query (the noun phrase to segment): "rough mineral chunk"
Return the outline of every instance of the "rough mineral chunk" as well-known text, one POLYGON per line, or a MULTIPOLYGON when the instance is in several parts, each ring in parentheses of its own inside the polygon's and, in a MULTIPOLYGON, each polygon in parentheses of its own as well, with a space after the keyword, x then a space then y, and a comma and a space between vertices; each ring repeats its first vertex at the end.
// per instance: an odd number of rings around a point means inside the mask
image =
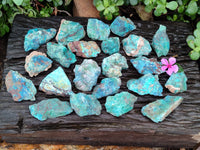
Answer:
POLYGON ((88 41, 76 41, 72 42, 69 42, 68 45, 69 50, 73 51, 71 52, 76 52, 76 55, 79 56, 83 57, 84 58, 89 58, 96 57, 101 51, 99 47, 96 43, 97 42, 92 41, 86 42, 88 41))
POLYGON ((106 78, 102 80, 100 84, 95 87, 93 91, 93 95, 98 99, 103 97, 117 93, 121 85, 121 81, 120 78, 106 78))
POLYGON ((149 74, 147 73, 156 74, 161 74, 163 71, 161 69, 162 66, 160 62, 156 61, 158 60, 154 58, 151 58, 149 59, 143 56, 139 56, 141 57, 138 57, 134 59, 132 59, 130 60, 134 67, 136 68, 139 73, 144 74, 149 74))
POLYGON ((108 96, 106 99, 105 108, 106 106, 106 111, 111 114, 117 117, 118 117, 132 110, 135 102, 136 102, 137 98, 137 97, 133 95, 128 92, 123 92, 119 93, 113 96, 108 96))
POLYGON ((75 74, 75 79, 72 81, 74 82, 77 89, 84 91, 91 91, 93 86, 96 85, 97 81, 98 78, 101 72, 101 69, 95 61, 91 59, 85 59, 82 63, 81 65, 76 65, 74 70, 75 74))
POLYGON ((27 56, 26 55, 25 64, 25 69, 29 74, 30 77, 36 76, 40 73, 44 71, 47 71, 50 67, 51 69, 52 63, 52 62, 46 55, 46 54, 40 52, 34 51, 31 53, 27 56))
POLYGON ((70 94, 71 92, 71 83, 67 76, 66 75, 64 71, 61 67, 58 67, 58 68, 46 76, 42 81, 39 86, 39 89, 47 94, 51 95, 53 94, 61 96, 65 96, 70 94))
POLYGON ((110 33, 110 29, 109 25, 108 25, 101 21, 97 19, 88 19, 87 29, 87 33, 88 37, 89 37, 94 40, 105 40, 109 37, 110 33))
POLYGON ((153 37, 152 43, 152 47, 153 47, 158 57, 162 56, 166 56, 168 54, 170 46, 170 42, 168 36, 166 32, 166 26, 160 25, 159 29, 157 31, 153 37))
POLYGON ((132 79, 127 82, 127 85, 128 89, 141 95, 145 95, 148 94, 156 96, 162 96, 163 88, 161 85, 158 80, 158 76, 156 74, 155 76, 151 74, 147 74, 143 76, 138 79, 132 79))
POLYGON ((78 41, 83 38, 85 37, 85 32, 83 27, 80 23, 66 20, 62 18, 61 23, 58 33, 56 37, 57 42, 63 44, 63 45, 67 45, 68 42, 77 41, 78 41))
POLYGON ((111 31, 115 34, 121 37, 123 37, 127 35, 129 33, 135 29, 136 29, 135 25, 134 24, 129 18, 126 18, 123 16, 124 17, 118 16, 112 23, 110 27, 111 31))
POLYGON ((71 64, 75 63, 77 60, 76 61, 76 56, 69 50, 64 46, 62 44, 52 43, 54 42, 50 42, 48 43, 47 44, 47 53, 49 57, 58 62, 64 67, 69 68, 71 64))
POLYGON ((187 85, 186 81, 187 83, 187 78, 184 72, 180 72, 178 73, 173 73, 168 80, 165 85, 165 87, 169 89, 170 92, 175 93, 183 92, 187 90, 187 85))
POLYGON ((152 121, 157 123, 163 121, 172 111, 178 107, 181 102, 182 102, 183 98, 179 96, 167 96, 163 99, 160 99, 148 104, 147 105, 143 107, 141 111, 144 116, 146 116, 152 120, 152 121))
POLYGON ((72 94, 70 97, 70 103, 72 108, 76 113, 78 115, 82 117, 84 116, 93 115, 100 115, 101 113, 102 107, 100 103, 94 96, 85 94, 83 93, 79 93, 77 94, 72 94))
POLYGON ((103 52, 110 55, 115 53, 119 52, 120 46, 120 42, 118 37, 110 37, 112 38, 107 38, 109 39, 105 40, 101 43, 101 47, 103 52))
POLYGON ((123 69, 127 69, 128 67, 127 61, 125 57, 118 53, 116 53, 112 55, 103 59, 102 66, 103 74, 108 77, 120 77, 122 75, 121 70, 123 69))
POLYGON ((135 35, 131 34, 133 35, 130 35, 126 38, 123 40, 122 39, 123 47, 123 48, 125 52, 128 56, 137 56, 148 55, 151 51, 152 50, 150 45, 148 41, 144 38, 140 36, 135 35))
POLYGON ((56 98, 52 98, 54 99, 50 99, 44 100, 36 104, 30 105, 29 108, 31 115, 38 119, 38 120, 43 121, 48 119, 49 118, 54 118, 67 115, 71 113, 73 111, 70 106, 69 102, 65 101, 63 101, 63 102, 56 98))
POLYGON ((44 44, 53 38, 56 34, 56 29, 52 28, 48 29, 36 28, 34 29, 30 29, 25 36, 24 47, 25 51, 28 51, 33 49, 34 50, 38 49, 40 46, 40 45, 44 44))
POLYGON ((32 81, 24 77, 19 73, 16 71, 10 70, 6 76, 5 81, 5 82, 7 89, 8 92, 11 93, 13 100, 16 101, 28 100, 35 101, 35 95, 37 92, 37 91, 32 81))

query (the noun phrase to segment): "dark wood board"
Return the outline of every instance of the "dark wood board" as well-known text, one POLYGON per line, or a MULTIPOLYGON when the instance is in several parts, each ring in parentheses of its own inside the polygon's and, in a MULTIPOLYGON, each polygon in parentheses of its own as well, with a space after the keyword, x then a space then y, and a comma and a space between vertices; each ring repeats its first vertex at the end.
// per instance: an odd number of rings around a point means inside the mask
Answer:
MULTIPOLYGON (((182 65, 188 78, 188 91, 176 95, 184 96, 184 100, 180 106, 174 111, 162 122, 157 124, 142 115, 140 111, 143 106, 157 99, 162 98, 167 95, 174 95, 164 88, 163 97, 157 97, 148 95, 142 96, 130 91, 129 92, 139 97, 133 110, 126 114, 118 118, 106 113, 104 105, 106 98, 100 99, 103 108, 101 116, 94 116, 80 117, 73 113, 67 116, 51 119, 41 122, 31 116, 28 109, 29 105, 36 103, 44 99, 51 98, 57 96, 48 96, 44 93, 38 90, 35 102, 26 101, 18 103, 13 101, 10 94, 6 90, 4 82, 0 92, 0 136, 8 142, 25 143, 44 143, 67 144, 79 144, 102 145, 122 145, 145 146, 188 147, 194 147, 200 140, 200 80, 200 76, 199 67, 196 61, 191 61, 188 56, 189 48, 185 41, 187 35, 192 34, 192 29, 190 25, 185 23, 169 22, 153 22, 133 21, 138 28, 131 33, 141 35, 151 42, 153 36, 160 24, 166 25, 171 44, 170 52, 167 57, 178 55, 177 62, 182 65)), ((87 18, 57 17, 35 19, 18 15, 15 19, 10 36, 9 36, 6 59, 4 63, 4 68, 3 79, 10 69, 18 71, 23 75, 33 81, 37 88, 44 77, 55 69, 60 65, 54 61, 53 67, 46 72, 40 74, 36 77, 30 78, 24 69, 24 59, 30 52, 25 52, 23 48, 24 37, 29 29, 38 27, 45 28, 49 28, 53 27, 58 29, 61 19, 63 18, 81 23, 86 31, 87 18)), ((120 53, 127 57, 129 67, 128 71, 123 69, 122 84, 120 91, 127 91, 126 82, 132 78, 139 78, 140 76, 130 63, 131 57, 126 56, 121 46, 120 53)), ((64 69, 71 82, 74 77, 73 69, 75 64, 68 68, 64 69)), ((160 74, 159 79, 163 87, 168 78, 168 74, 160 74)), ((102 59, 108 55, 101 53, 95 60, 101 66, 102 59)), ((43 45, 37 50, 46 52, 46 45, 43 45)), ((59 97, 62 101, 69 100, 69 97, 59 97)), ((79 57, 76 64, 80 64, 84 60, 79 57)), ((156 57, 155 53, 152 51, 148 57, 156 57)), ((73 83, 73 90, 76 94, 78 92, 73 83)), ((103 77, 105 76, 101 75, 98 80, 98 84, 103 77)), ((87 36, 83 40, 90 40, 87 36)), ((102 43, 97 41, 99 45, 102 43)))

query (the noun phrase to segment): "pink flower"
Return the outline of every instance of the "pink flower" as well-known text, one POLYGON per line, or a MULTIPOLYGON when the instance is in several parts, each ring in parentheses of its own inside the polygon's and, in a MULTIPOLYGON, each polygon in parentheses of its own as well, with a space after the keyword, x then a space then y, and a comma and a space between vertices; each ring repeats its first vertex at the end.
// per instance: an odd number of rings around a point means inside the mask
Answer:
POLYGON ((171 74, 174 72, 175 73, 179 72, 177 71, 179 70, 177 65, 173 65, 176 63, 176 59, 174 57, 170 57, 168 62, 167 58, 166 60, 165 58, 161 59, 161 61, 164 66, 161 67, 162 72, 163 71, 166 71, 167 74, 171 76, 171 74))

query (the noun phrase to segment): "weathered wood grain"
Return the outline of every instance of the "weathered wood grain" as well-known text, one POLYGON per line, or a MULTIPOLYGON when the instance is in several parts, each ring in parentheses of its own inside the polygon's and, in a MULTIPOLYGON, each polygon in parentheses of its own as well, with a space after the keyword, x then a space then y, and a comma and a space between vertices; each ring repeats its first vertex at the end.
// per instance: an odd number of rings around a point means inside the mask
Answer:
MULTIPOLYGON (((102 115, 98 116, 78 117, 74 112, 70 115, 41 122, 31 116, 28 109, 29 105, 40 101, 47 98, 56 97, 54 96, 49 96, 38 90, 36 97, 36 102, 22 102, 18 103, 13 101, 9 93, 6 92, 5 84, 3 84, 0 94, 0 134, 4 140, 8 142, 31 143, 56 143, 79 144, 102 145, 126 145, 149 146, 191 147, 200 141, 198 134, 200 131, 200 74, 197 62, 191 61, 188 55, 189 49, 185 42, 186 36, 192 33, 190 25, 185 23, 159 22, 150 22, 134 21, 137 27, 132 33, 143 36, 151 42, 153 35, 161 24, 166 25, 171 44, 171 48, 168 57, 178 55, 177 62, 182 65, 188 78, 188 89, 185 93, 176 94, 184 97, 183 103, 161 123, 157 124, 152 122, 147 118, 142 116, 140 111, 141 107, 159 98, 150 95, 140 96, 130 91, 129 92, 139 97, 133 110, 119 118, 112 116, 106 112, 104 107, 105 97, 100 100, 103 107, 102 115)), ((29 29, 38 27, 47 28, 53 27, 58 29, 60 21, 63 17, 55 17, 40 19, 27 18, 23 16, 16 16, 11 33, 8 41, 8 45, 3 77, 12 69, 20 72, 20 73, 33 81, 37 88, 44 77, 60 65, 54 61, 53 67, 46 72, 42 73, 36 77, 30 78, 24 69, 24 61, 25 57, 28 53, 24 52, 23 46, 24 36, 29 29)), ((137 78, 141 76, 137 72, 130 63, 131 57, 126 56, 121 46, 120 53, 128 58, 129 69, 123 71, 121 91, 127 91, 126 82, 132 78, 137 78)), ((66 17, 65 19, 80 22, 86 30, 87 18, 76 18, 66 17)), ((74 78, 73 68, 75 64, 68 69, 64 69, 71 82, 74 78)), ((168 75, 163 74, 158 77, 163 87, 168 78, 168 75)), ((108 55, 102 53, 98 57, 93 59, 101 65, 102 59, 108 55)), ((37 50, 46 52, 46 45, 43 45, 37 50)), ((164 88, 164 97, 168 94, 173 95, 164 88)), ((62 101, 69 100, 69 97, 59 97, 62 101)), ((83 59, 79 57, 76 64, 80 64, 83 59)), ((73 86, 73 92, 79 92, 74 85, 73 86)), ((152 52, 149 57, 155 57, 155 53, 152 52)), ((101 75, 98 82, 105 76, 101 75)), ((86 35, 85 40, 90 40, 86 35)), ((96 42, 100 45, 100 42, 96 42)))

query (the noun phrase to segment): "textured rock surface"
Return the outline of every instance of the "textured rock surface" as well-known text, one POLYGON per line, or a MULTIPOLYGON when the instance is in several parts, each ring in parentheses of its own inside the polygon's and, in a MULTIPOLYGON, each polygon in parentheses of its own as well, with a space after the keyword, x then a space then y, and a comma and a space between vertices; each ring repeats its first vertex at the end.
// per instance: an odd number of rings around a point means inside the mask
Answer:
POLYGON ((106 106, 106 111, 111 114, 117 117, 118 117, 132 110, 135 102, 136 102, 137 98, 137 97, 133 95, 128 92, 123 92, 119 93, 113 96, 108 96, 106 99, 105 108, 106 106))
POLYGON ((121 85, 121 79, 119 78, 106 78, 102 80, 100 84, 95 87, 92 94, 98 99, 103 97, 117 93, 121 85))
POLYGON ((173 73, 168 80, 165 85, 166 89, 167 87, 169 91, 173 93, 177 93, 186 91, 187 89, 187 78, 184 72, 180 72, 178 73, 173 74, 175 73, 173 73))
POLYGON ((25 64, 25 68, 26 72, 28 72, 30 77, 36 76, 40 73, 44 71, 47 71, 50 67, 51 69, 52 63, 52 61, 47 57, 45 53, 37 52, 38 51, 34 51, 31 53, 27 56, 26 55, 25 64))
POLYGON ((87 58, 96 57, 101 51, 99 47, 96 43, 97 42, 91 41, 76 41, 72 42, 69 42, 67 45, 70 51, 71 50, 72 52, 76 52, 76 55, 79 56, 84 57, 82 58, 87 58))
POLYGON ((101 72, 101 69, 95 61, 91 59, 85 59, 82 63, 81 65, 76 65, 74 69, 75 75, 75 79, 72 81, 74 82, 77 89, 84 91, 91 91, 93 86, 96 85, 97 81, 98 78, 101 72))
POLYGON ((158 80, 158 76, 156 74, 155 76, 151 74, 147 74, 143 76, 138 79, 132 79, 127 82, 127 85, 128 89, 141 95, 145 95, 148 94, 156 96, 162 96, 163 88, 161 85, 158 80))
POLYGON ((30 29, 25 36, 24 47, 25 51, 28 51, 33 49, 34 50, 38 49, 40 46, 40 45, 44 44, 53 38, 56 34, 56 29, 52 28, 48 29, 36 28, 34 29, 30 29))
POLYGON ((132 59, 130 60, 134 67, 136 68, 139 73, 144 74, 149 74, 147 73, 156 74, 161 74, 163 71, 161 69, 162 66, 160 62, 156 61, 158 60, 154 58, 151 58, 149 59, 143 56, 139 56, 141 57, 138 57, 134 59, 132 59))
POLYGON ((49 118, 54 118, 67 115, 71 113, 73 111, 70 106, 69 102, 65 101, 60 101, 59 99, 55 98, 52 98, 54 99, 50 99, 44 100, 36 104, 30 105, 29 108, 31 115, 38 119, 38 120, 43 121, 49 118))
POLYGON ((8 92, 11 93, 13 100, 16 101, 28 100, 35 101, 35 95, 37 92, 37 91, 34 85, 31 80, 28 79, 24 77, 19 73, 16 71, 10 70, 6 76, 5 81, 6 87, 8 92))
POLYGON ((127 69, 128 67, 127 61, 125 57, 118 53, 116 53, 112 55, 103 59, 102 66, 102 70, 104 75, 108 77, 118 77, 122 76, 121 70, 123 69, 127 69))
POLYGON ((144 38, 143 37, 131 34, 132 35, 130 35, 126 38, 122 40, 123 48, 125 52, 128 56, 137 56, 148 55, 151 51, 152 50, 150 45, 148 41, 144 38))
POLYGON ((93 115, 100 115, 101 113, 102 107, 100 103, 94 96, 85 94, 83 93, 79 93, 77 94, 72 94, 70 97, 70 103, 72 108, 76 113, 78 115, 82 117, 84 116, 93 115))
POLYGON ((85 32, 83 27, 80 23, 66 20, 62 18, 61 23, 58 33, 56 37, 57 42, 63 44, 63 45, 67 45, 68 42, 77 41, 78 41, 83 38, 85 37, 85 32))
POLYGON ((144 116, 146 116, 152 120, 152 121, 157 123, 162 121, 175 109, 179 106, 183 99, 182 97, 178 96, 167 96, 163 99, 160 99, 146 105, 147 106, 142 107, 142 109, 141 111, 144 116))
POLYGON ((123 37, 127 35, 129 33, 135 29, 136 29, 136 27, 132 21, 128 18, 126 18, 123 16, 124 17, 119 16, 115 18, 115 19, 110 26, 111 31, 115 34, 121 37, 123 37))
POLYGON ((119 52, 120 48, 120 42, 118 37, 112 37, 108 38, 108 39, 103 41, 101 44, 102 51, 107 54, 111 54, 109 55, 119 52))
POLYGON ((47 44, 47 53, 49 57, 58 62, 64 67, 69 68, 71 64, 75 63, 77 60, 76 61, 76 56, 69 50, 64 46, 62 44, 52 43, 54 42, 50 42, 48 43, 47 44))
POLYGON ((166 26, 160 25, 159 29, 158 29, 153 37, 152 43, 152 47, 153 47, 158 57, 162 56, 166 56, 168 54, 170 47, 170 42, 168 36, 166 32, 166 26))
POLYGON ((46 76, 42 81, 39 86, 39 89, 47 94, 51 95, 53 94, 61 96, 65 96, 70 94, 71 92, 71 83, 67 76, 66 75, 64 71, 61 67, 58 67, 58 68, 46 76))
POLYGON ((88 37, 94 40, 105 40, 109 37, 110 33, 110 29, 109 25, 106 24, 100 20, 96 19, 88 19, 87 29, 87 33, 88 37))

